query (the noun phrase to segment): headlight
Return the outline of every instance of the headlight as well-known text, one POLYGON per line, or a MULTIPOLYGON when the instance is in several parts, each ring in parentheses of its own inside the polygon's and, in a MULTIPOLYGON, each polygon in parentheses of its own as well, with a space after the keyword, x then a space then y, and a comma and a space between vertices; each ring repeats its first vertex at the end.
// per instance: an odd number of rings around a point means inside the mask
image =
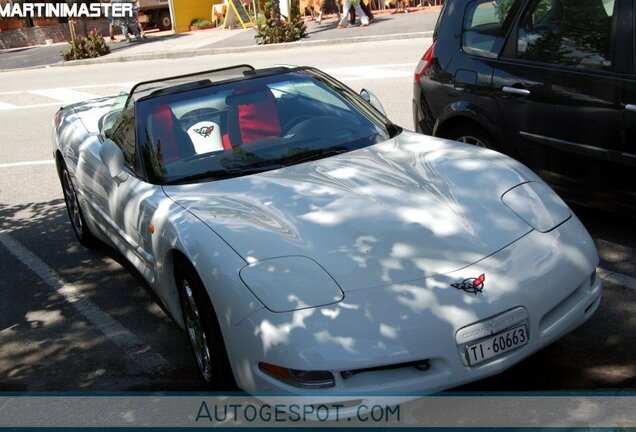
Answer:
POLYGON ((502 199, 505 205, 509 208, 534 229, 540 232, 547 232, 552 230, 570 218, 571 216, 570 210, 560 197, 551 189, 543 183, 535 182, 527 182, 514 187, 503 194, 502 199))
POLYGON ((288 312, 296 310, 317 307, 335 303, 341 301, 344 297, 342 290, 328 273, 319 265, 309 258, 301 256, 290 256, 263 260, 249 265, 240 270, 241 279, 254 295, 272 312, 288 312))

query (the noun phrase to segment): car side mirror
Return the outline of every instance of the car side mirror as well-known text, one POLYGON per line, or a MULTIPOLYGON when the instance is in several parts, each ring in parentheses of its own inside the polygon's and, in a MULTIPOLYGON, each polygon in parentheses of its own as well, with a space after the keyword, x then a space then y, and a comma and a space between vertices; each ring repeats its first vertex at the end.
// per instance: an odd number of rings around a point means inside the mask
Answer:
POLYGON ((386 113, 379 99, 370 91, 366 89, 362 89, 360 92, 360 96, 364 99, 372 106, 381 113, 386 116, 386 113))
POLYGON ((128 174, 124 170, 124 156, 122 151, 111 139, 105 139, 102 143, 99 154, 101 160, 107 168, 111 177, 120 183, 126 181, 128 174))

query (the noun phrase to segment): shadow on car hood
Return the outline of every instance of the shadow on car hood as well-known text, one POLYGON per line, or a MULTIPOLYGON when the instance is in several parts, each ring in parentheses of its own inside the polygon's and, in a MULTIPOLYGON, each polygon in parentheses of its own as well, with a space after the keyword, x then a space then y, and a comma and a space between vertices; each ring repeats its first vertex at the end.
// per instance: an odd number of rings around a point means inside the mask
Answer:
POLYGON ((219 235, 248 262, 283 256, 308 256, 325 268, 345 291, 388 285, 432 276, 460 269, 496 252, 531 231, 530 227, 502 203, 503 192, 527 180, 501 160, 502 156, 489 151, 412 133, 403 133, 398 138, 384 143, 321 160, 304 163, 264 173, 213 182, 163 187, 168 196, 198 217, 219 235))

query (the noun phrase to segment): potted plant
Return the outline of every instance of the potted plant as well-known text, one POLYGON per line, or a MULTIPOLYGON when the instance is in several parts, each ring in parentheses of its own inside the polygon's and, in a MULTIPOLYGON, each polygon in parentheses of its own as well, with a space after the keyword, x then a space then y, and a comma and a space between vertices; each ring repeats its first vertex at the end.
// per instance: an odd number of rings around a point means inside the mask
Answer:
POLYGON ((207 29, 214 27, 211 21, 199 18, 196 18, 191 21, 190 26, 190 31, 193 31, 207 29))

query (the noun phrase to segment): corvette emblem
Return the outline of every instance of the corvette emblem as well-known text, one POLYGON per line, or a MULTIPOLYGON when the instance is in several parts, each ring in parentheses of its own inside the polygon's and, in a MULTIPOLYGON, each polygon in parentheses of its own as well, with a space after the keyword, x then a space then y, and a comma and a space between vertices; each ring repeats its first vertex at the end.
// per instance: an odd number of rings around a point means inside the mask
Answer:
POLYGON ((206 126, 208 127, 203 127, 198 129, 194 129, 194 132, 206 138, 210 136, 214 129, 214 126, 206 126))
POLYGON ((460 283, 455 283, 451 284, 452 287, 463 290, 463 291, 477 295, 478 293, 483 291, 485 278, 485 274, 482 274, 476 278, 468 278, 464 280, 460 283))

